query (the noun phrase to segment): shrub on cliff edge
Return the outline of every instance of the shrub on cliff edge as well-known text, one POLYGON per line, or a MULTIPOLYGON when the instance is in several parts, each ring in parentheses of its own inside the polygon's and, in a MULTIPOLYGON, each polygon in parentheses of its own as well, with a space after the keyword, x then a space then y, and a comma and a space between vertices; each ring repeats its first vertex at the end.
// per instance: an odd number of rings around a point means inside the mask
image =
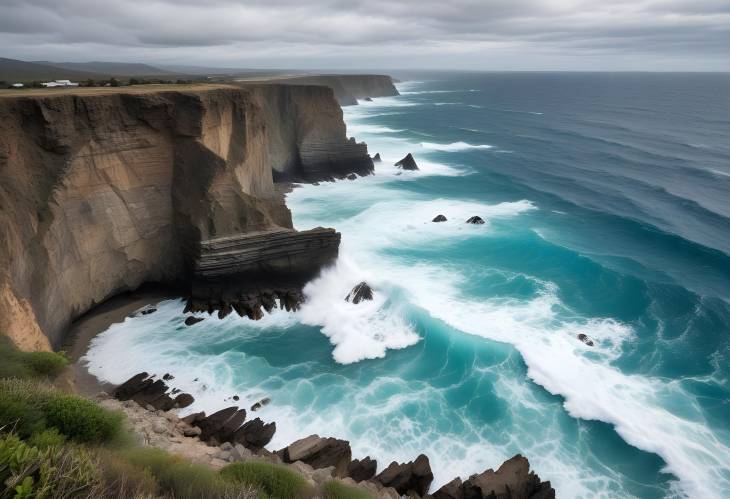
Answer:
POLYGON ((298 499, 310 497, 314 494, 306 480, 301 476, 283 467, 259 461, 245 461, 231 464, 223 468, 220 473, 223 478, 233 483, 244 484, 255 487, 261 491, 261 497, 269 497, 279 499, 298 499))
POLYGON ((24 352, 18 349, 7 336, 0 335, 0 378, 8 378, 13 377, 22 379, 44 377, 55 377, 69 364, 69 360, 63 353, 47 352, 24 352))
POLYGON ((98 443, 111 441, 121 433, 122 415, 104 409, 92 402, 81 397, 70 395, 61 395, 52 399, 46 404, 44 411, 48 424, 57 428, 62 433, 70 438, 84 442, 94 442, 98 443))

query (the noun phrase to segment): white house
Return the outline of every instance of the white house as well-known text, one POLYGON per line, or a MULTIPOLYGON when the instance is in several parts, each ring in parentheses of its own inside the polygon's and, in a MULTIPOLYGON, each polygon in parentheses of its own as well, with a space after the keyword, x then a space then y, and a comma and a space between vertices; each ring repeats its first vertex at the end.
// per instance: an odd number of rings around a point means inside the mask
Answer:
POLYGON ((23 88, 24 86, 24 84, 22 83, 15 83, 11 85, 13 86, 11 87, 16 88, 23 88))
POLYGON ((78 83, 74 83, 69 80, 56 80, 52 82, 50 82, 42 83, 43 86, 48 88, 55 87, 75 87, 79 85, 78 83))

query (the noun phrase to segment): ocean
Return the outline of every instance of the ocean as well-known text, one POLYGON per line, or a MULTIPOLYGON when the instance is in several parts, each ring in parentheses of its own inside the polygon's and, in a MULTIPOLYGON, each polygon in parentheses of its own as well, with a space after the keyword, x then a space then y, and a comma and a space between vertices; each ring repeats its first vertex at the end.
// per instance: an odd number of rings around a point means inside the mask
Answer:
POLYGON ((297 187, 287 198, 297 228, 334 227, 343 233, 339 260, 305 288, 307 301, 298 313, 276 311, 257 323, 232 315, 186 328, 180 300, 162 302, 157 313, 128 319, 96 337, 87 356, 91 373, 115 384, 142 370, 174 373, 177 385, 198 399, 188 411, 221 409, 237 394, 248 405, 266 396, 273 402, 255 414, 278 425, 270 450, 312 433, 349 439, 355 457, 372 456, 382 469, 392 460, 411 460, 423 451, 429 456, 435 476, 432 491, 453 478, 496 467, 517 452, 525 455, 543 480, 551 480, 559 498, 730 498, 730 74, 608 73, 434 73, 397 84, 402 96, 376 99, 343 109, 349 133, 384 158, 370 177, 297 187), (374 301, 354 305, 343 301, 350 289, 362 280, 374 287, 374 301), (403 173, 392 165, 410 151, 421 171, 403 173), (481 216, 485 225, 465 224, 470 216, 481 216), (578 340, 579 333, 591 337, 593 347, 578 340), (449 219, 442 223, 430 222, 439 213, 449 219))

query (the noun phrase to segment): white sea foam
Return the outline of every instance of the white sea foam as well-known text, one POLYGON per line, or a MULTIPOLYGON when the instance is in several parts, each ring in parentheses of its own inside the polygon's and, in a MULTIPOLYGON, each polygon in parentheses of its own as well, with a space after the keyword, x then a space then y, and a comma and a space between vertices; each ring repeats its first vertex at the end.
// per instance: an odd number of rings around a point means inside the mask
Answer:
POLYGON ((442 151, 453 152, 477 149, 490 149, 494 146, 484 144, 474 145, 462 141, 458 141, 453 143, 445 144, 425 142, 421 142, 421 148, 442 151))

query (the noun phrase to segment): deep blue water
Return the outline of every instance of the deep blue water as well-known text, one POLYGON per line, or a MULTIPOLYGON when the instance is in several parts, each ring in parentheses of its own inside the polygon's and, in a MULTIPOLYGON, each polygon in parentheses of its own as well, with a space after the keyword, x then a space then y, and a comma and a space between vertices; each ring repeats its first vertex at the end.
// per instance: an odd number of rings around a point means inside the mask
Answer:
POLYGON ((196 394, 199 406, 210 410, 228 405, 224 398, 238 392, 247 403, 268 395, 274 400, 261 414, 279 425, 272 449, 313 432, 350 439, 356 456, 371 454, 383 467, 392 459, 411 459, 425 450, 436 473, 435 485, 497 465, 518 451, 527 456, 541 477, 552 481, 560 497, 729 497, 730 489, 730 74, 540 73, 438 74, 400 83, 401 97, 383 98, 344 109, 349 132, 385 158, 373 177, 297 188, 287 199, 297 227, 334 226, 344 234, 340 260, 307 288, 308 303, 296 314, 277 312, 256 323, 236 317, 209 319, 189 329, 182 325, 181 303, 163 303, 158 313, 128 320, 96 338, 89 355, 91 371, 115 383, 151 365, 176 373, 178 383, 196 394), (342 301, 350 287, 365 279, 376 289, 374 302, 355 306, 342 301), (411 151, 422 170, 401 173, 391 165, 411 151), (112 361, 123 348, 130 360, 124 367, 112 361), (476 214, 488 223, 474 227, 463 222, 476 214), (576 339, 581 332, 596 342, 591 348, 576 339), (439 224, 429 221, 443 213, 449 222, 439 224))

